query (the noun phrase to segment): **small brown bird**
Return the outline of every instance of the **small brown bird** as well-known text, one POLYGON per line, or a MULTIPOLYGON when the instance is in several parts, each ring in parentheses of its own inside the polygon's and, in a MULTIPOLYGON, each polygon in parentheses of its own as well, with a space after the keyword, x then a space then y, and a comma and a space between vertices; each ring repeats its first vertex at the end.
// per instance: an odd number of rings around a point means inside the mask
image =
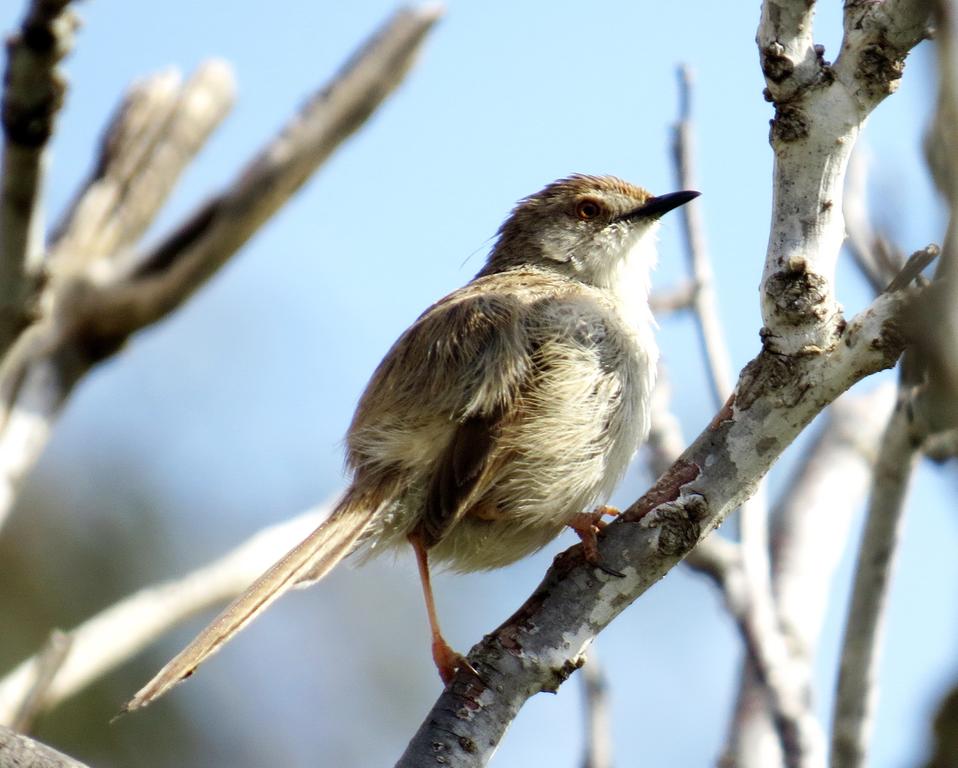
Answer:
POLYGON ((347 458, 353 481, 329 518, 244 592, 125 706, 128 711, 147 705, 190 674, 201 663, 288 589, 323 578, 342 558, 359 549, 370 555, 409 541, 417 557, 431 631, 433 657, 443 681, 448 682, 465 660, 442 639, 429 581, 429 557, 464 572, 504 566, 539 549, 569 525, 582 536, 587 557, 600 568, 595 538, 605 502, 649 429, 649 402, 658 355, 648 301, 649 273, 656 260, 654 235, 659 217, 699 195, 691 190, 658 196, 616 178, 575 175, 553 183, 519 202, 500 230, 486 265, 471 282, 433 305, 399 338, 377 368, 359 403, 347 436, 347 458))

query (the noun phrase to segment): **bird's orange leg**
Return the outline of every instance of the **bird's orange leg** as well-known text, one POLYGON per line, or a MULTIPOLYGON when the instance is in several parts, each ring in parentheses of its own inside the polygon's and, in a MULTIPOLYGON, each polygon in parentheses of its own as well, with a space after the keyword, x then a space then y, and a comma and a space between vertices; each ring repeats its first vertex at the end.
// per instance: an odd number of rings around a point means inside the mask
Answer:
POLYGON ((585 512, 579 513, 567 524, 582 540, 583 554, 588 563, 613 576, 623 577, 625 575, 609 567, 602 561, 598 548, 597 534, 609 524, 601 518, 604 516, 617 516, 620 512, 617 508, 609 506, 599 506, 592 512, 585 512))
POLYGON ((432 641, 432 653, 433 659, 443 683, 447 685, 451 682, 456 672, 460 667, 464 667, 477 674, 475 670, 462 655, 453 650, 443 638, 439 624, 431 584, 427 550, 416 533, 408 535, 408 540, 415 553, 429 622, 432 641))

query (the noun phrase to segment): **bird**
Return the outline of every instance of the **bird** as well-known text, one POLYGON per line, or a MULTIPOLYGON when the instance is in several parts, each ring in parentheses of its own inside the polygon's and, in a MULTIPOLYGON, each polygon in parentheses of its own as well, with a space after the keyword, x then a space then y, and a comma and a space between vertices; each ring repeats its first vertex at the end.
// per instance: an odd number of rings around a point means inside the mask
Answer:
POLYGON ((580 535, 586 560, 604 570, 596 542, 604 514, 616 512, 605 504, 649 430, 650 402, 658 355, 649 301, 650 273, 657 259, 656 234, 661 216, 699 196, 697 191, 681 191, 657 196, 617 177, 576 174, 559 179, 519 201, 501 226, 485 265, 469 283, 430 306, 397 340, 376 369, 360 399, 346 437, 346 455, 351 482, 327 520, 262 575, 124 706, 126 712, 148 705, 183 679, 290 588, 318 581, 346 556, 368 557, 409 544, 416 556, 425 601, 433 660, 443 682, 449 684, 459 669, 475 669, 443 639, 433 599, 429 567, 437 562, 461 573, 503 567, 542 548, 568 526, 580 535))

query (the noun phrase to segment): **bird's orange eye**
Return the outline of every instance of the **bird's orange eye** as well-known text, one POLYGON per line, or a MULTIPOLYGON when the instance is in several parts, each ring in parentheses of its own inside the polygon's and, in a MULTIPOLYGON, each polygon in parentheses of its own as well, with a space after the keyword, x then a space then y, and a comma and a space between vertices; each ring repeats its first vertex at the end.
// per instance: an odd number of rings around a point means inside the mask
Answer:
POLYGON ((590 220, 599 216, 602 211, 601 205, 596 201, 592 199, 585 199, 578 202, 575 209, 576 216, 582 220, 590 220))

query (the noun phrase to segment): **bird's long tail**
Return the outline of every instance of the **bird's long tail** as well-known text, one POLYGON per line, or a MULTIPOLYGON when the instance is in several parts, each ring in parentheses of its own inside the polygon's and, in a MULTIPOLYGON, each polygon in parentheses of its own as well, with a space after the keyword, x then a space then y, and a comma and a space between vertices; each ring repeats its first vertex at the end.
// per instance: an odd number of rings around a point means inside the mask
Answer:
POLYGON ((323 577, 353 549, 372 520, 377 507, 366 499, 346 495, 327 520, 271 567, 221 613, 188 645, 159 671, 123 708, 122 712, 129 712, 150 704, 193 673, 198 666, 247 625, 279 597, 302 581, 314 581, 323 577))

